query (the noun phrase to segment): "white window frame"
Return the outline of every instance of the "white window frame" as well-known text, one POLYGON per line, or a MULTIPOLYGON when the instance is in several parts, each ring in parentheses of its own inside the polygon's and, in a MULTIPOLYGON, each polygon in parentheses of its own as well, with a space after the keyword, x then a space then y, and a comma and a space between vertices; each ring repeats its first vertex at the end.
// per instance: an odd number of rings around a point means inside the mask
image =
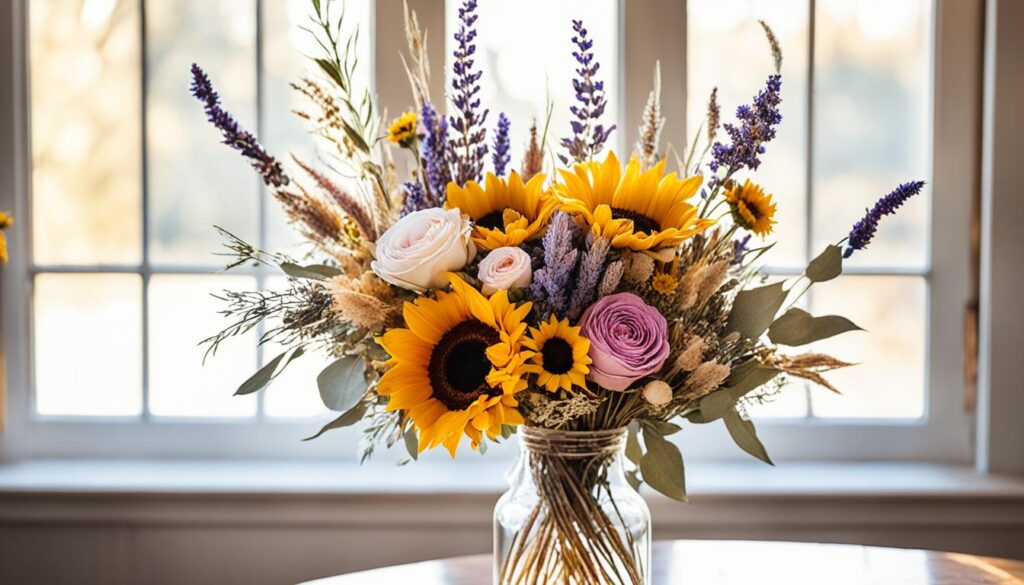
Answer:
MULTIPOLYGON (((982 0, 959 2, 936 0, 934 7, 932 133, 930 226, 942 226, 942 237, 930 239, 927 268, 921 273, 928 281, 926 377, 928 396, 925 418, 913 421, 809 419, 811 420, 758 420, 759 433, 775 459, 884 460, 921 460, 963 463, 971 461, 972 417, 963 411, 965 396, 963 334, 964 312, 970 293, 969 219, 972 195, 979 187, 979 168, 964 169, 963 161, 976 161, 980 153, 982 0)), ((31 324, 30 173, 27 43, 27 0, 12 1, 13 18, 0 24, 0 79, 14 79, 13 88, 0 95, 0 209, 14 210, 19 226, 11 232, 11 262, 0 270, 3 304, 2 323, 7 371, 7 426, 0 434, 0 460, 52 457, 130 457, 353 458, 357 429, 336 430, 309 444, 297 440, 316 430, 317 421, 289 419, 107 419, 88 417, 45 417, 34 414, 31 373, 31 324)), ((618 149, 634 143, 638 116, 645 101, 655 60, 662 62, 664 96, 686 95, 686 3, 680 0, 619 0, 623 41, 620 45, 620 125, 618 149)), ((376 35, 372 63, 381 106, 392 112, 404 110, 410 98, 397 52, 404 45, 400 2, 375 2, 373 19, 376 35)), ((743 458, 719 424, 688 427, 682 439, 687 457, 724 459, 743 458)), ((410 0, 430 34, 434 96, 443 94, 444 14, 444 0, 410 0)), ((685 99, 664 99, 667 134, 685 137, 685 99)))

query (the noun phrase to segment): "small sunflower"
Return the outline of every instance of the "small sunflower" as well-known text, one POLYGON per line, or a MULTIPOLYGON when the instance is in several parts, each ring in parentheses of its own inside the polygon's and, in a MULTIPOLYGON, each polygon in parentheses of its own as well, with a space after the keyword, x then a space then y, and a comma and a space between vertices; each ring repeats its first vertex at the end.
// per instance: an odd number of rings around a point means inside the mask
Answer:
POLYGON ((523 372, 537 374, 537 383, 551 393, 561 389, 568 391, 574 386, 586 388, 586 378, 591 360, 588 356, 591 341, 580 335, 580 327, 570 327, 568 319, 558 320, 553 314, 547 322, 542 322, 538 328, 530 327, 530 334, 522 345, 532 353, 523 369, 523 372))
POLYGON ((525 183, 514 170, 506 181, 488 172, 484 187, 474 181, 467 182, 464 188, 454 183, 448 183, 446 207, 459 209, 474 221, 473 241, 483 248, 490 250, 507 246, 518 246, 524 242, 542 236, 550 218, 558 203, 556 198, 543 190, 544 175, 538 174, 525 183))
POLYGON ((532 353, 522 349, 526 327, 523 320, 531 309, 531 302, 516 306, 509 302, 506 291, 500 291, 488 298, 453 274, 449 274, 451 292, 438 291, 435 299, 422 297, 404 305, 404 317, 407 327, 388 330, 378 341, 391 357, 388 363, 390 367, 378 382, 378 392, 388 398, 387 411, 405 410, 418 431, 420 452, 443 444, 454 457, 463 434, 469 436, 474 449, 481 443, 484 434, 492 439, 499 435, 503 425, 519 425, 524 423, 515 395, 526 388, 526 381, 522 379, 523 363, 532 353))
POLYGON ((398 144, 404 147, 411 144, 416 135, 417 119, 415 112, 410 111, 404 113, 393 121, 388 131, 388 139, 391 143, 398 144))
POLYGON ((686 201, 696 193, 703 179, 699 176, 680 178, 674 173, 664 175, 665 163, 664 159, 647 171, 642 171, 640 163, 635 157, 627 165, 624 171, 614 153, 609 153, 604 162, 591 162, 575 165, 574 170, 561 170, 562 181, 555 186, 565 210, 581 215, 595 233, 611 239, 613 247, 649 252, 674 248, 684 241, 708 228, 714 221, 698 217, 698 209, 686 201))
POLYGON ((772 232, 772 226, 776 223, 773 218, 776 212, 776 205, 772 200, 772 196, 765 193, 763 188, 747 179, 742 186, 734 184, 726 191, 725 196, 730 205, 734 218, 739 225, 761 237, 766 236, 772 232))

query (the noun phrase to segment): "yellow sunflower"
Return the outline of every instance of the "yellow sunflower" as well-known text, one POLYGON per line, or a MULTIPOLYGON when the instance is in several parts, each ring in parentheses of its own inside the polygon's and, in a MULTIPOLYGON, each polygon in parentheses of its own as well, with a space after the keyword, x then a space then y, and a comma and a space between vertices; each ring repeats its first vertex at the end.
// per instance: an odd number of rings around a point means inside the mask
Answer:
POLYGON ((761 237, 768 235, 772 232, 772 226, 776 223, 773 218, 776 211, 776 205, 772 200, 772 196, 765 193, 762 187, 748 180, 742 186, 735 184, 725 192, 725 197, 730 205, 734 218, 739 225, 761 237))
POLYGON ((388 330, 378 341, 390 355, 389 368, 378 383, 378 392, 388 398, 387 411, 405 410, 419 433, 420 452, 443 444, 454 457, 463 434, 469 436, 475 449, 485 435, 493 440, 500 434, 502 425, 518 425, 524 423, 515 395, 526 388, 526 381, 522 379, 523 362, 532 355, 521 348, 527 325, 522 321, 531 309, 531 302, 516 306, 509 302, 506 291, 500 291, 488 298, 453 274, 449 274, 451 292, 438 292, 435 299, 421 297, 404 305, 404 317, 407 327, 388 330))
POLYGON ((483 248, 490 250, 506 246, 518 246, 524 242, 542 236, 550 218, 558 203, 557 198, 543 190, 544 175, 538 174, 524 184, 521 177, 513 171, 507 181, 488 172, 484 186, 471 180, 463 188, 454 183, 448 183, 446 207, 459 209, 474 221, 473 241, 483 248))
POLYGON ((417 118, 414 112, 410 111, 404 113, 393 121, 388 130, 388 140, 393 143, 405 146, 409 145, 415 137, 417 122, 417 118))
POLYGON ((652 252, 657 250, 674 248, 687 239, 701 232, 713 224, 712 220, 699 218, 697 208, 686 201, 696 193, 702 181, 700 175, 681 179, 674 173, 664 175, 665 161, 661 161, 647 171, 642 171, 639 161, 634 158, 627 165, 624 171, 614 153, 610 153, 603 162, 593 161, 577 165, 571 170, 561 170, 562 181, 555 186, 565 210, 582 216, 594 232, 610 239, 613 247, 652 252))
POLYGON ((538 328, 531 327, 529 336, 522 345, 533 353, 523 368, 523 372, 537 374, 537 383, 551 393, 561 389, 569 391, 574 385, 586 389, 586 378, 591 360, 588 356, 590 345, 590 340, 580 335, 580 327, 570 327, 568 319, 558 320, 553 314, 547 322, 542 322, 538 328))

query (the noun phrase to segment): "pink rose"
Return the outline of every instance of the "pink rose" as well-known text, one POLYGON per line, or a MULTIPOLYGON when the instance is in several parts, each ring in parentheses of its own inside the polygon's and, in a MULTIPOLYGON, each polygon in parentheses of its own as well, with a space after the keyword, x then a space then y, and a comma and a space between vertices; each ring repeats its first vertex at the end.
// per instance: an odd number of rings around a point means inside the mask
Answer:
POLYGON ((667 339, 667 321, 660 312, 632 293, 619 293, 602 298, 586 309, 580 320, 581 334, 591 341, 589 356, 592 361, 588 378, 605 388, 614 391, 623 391, 637 380, 660 370, 671 351, 667 339))
POLYGON ((479 264, 478 277, 482 284, 482 292, 486 295, 490 295, 499 290, 505 290, 525 287, 531 285, 532 275, 531 259, 528 253, 517 247, 500 247, 491 251, 479 264))

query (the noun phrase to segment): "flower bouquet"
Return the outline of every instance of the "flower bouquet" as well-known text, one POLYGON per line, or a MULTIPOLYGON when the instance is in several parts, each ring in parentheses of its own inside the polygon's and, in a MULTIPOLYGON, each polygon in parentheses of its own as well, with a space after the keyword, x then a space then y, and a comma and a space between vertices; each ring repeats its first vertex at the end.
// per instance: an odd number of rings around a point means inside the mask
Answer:
POLYGON ((207 75, 193 65, 192 91, 227 144, 246 157, 316 252, 305 260, 264 252, 225 232, 234 266, 256 262, 279 267, 290 279, 287 291, 226 292, 231 326, 207 340, 211 353, 225 340, 270 319, 261 342, 274 341, 288 348, 242 384, 238 395, 266 388, 285 367, 311 350, 325 351, 335 359, 316 380, 325 405, 340 414, 317 433, 365 422, 364 459, 378 444, 403 446, 412 460, 425 450, 443 446, 453 457, 464 442, 477 451, 520 434, 523 454, 495 511, 495 581, 499 583, 650 583, 650 514, 635 489, 642 483, 676 500, 686 500, 681 452, 669 439, 682 419, 699 425, 721 420, 741 449, 770 464, 746 408, 776 396, 786 377, 804 378, 835 392, 822 374, 850 364, 820 353, 783 351, 859 328, 841 316, 813 316, 793 305, 810 286, 839 276, 844 257, 867 246, 880 220, 921 189, 922 182, 906 183, 885 197, 838 244, 829 246, 797 278, 770 283, 756 268, 768 246, 755 244, 774 232, 776 204, 752 176, 781 119, 781 53, 769 27, 764 27, 777 69, 751 103, 736 108, 736 122, 720 123, 720 109, 713 92, 704 126, 684 154, 662 146, 657 72, 633 153, 622 159, 605 148, 616 127, 602 122, 607 98, 584 23, 572 22, 576 63, 571 126, 566 137, 552 144, 547 123, 533 122, 525 155, 517 168, 510 168, 510 119, 499 113, 493 129, 479 97, 481 74, 474 59, 476 0, 462 1, 446 113, 439 112, 429 90, 424 31, 406 9, 407 65, 413 108, 386 126, 371 93, 352 82, 358 63, 331 2, 312 1, 310 32, 322 47, 309 74, 292 84, 309 106, 301 113, 320 147, 318 162, 294 159, 290 172, 223 109, 207 75), (404 182, 397 176, 396 155, 413 168, 404 182))

